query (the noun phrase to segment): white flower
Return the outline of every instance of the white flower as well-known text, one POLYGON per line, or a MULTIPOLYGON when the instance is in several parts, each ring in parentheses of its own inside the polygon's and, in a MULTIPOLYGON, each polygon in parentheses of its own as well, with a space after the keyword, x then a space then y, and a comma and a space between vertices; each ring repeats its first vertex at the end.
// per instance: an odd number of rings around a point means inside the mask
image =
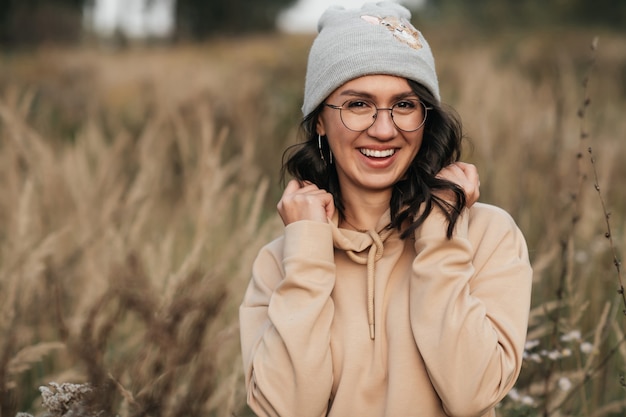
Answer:
POLYGON ((593 344, 592 344, 589 342, 582 342, 580 346, 580 351, 585 354, 590 354, 593 350, 593 344))
POLYGON ((573 330, 561 336, 560 340, 564 342, 579 341, 581 338, 581 332, 578 330, 573 330))
POLYGON ((51 381, 47 386, 40 386, 39 388, 42 398, 42 404, 50 411, 52 415, 65 415, 68 410, 70 410, 73 405, 80 403, 84 396, 92 391, 92 389, 89 384, 79 384, 65 383, 59 384, 51 381))
POLYGON ((536 340, 531 340, 526 342, 525 345, 525 350, 530 350, 534 348, 540 344, 539 340, 535 339, 536 340))
POLYGON ((513 401, 521 403, 525 405, 532 406, 536 403, 535 402, 533 398, 527 395, 521 395, 516 388, 512 388, 508 393, 507 396, 513 401))
POLYGON ((572 385, 571 381, 566 377, 560 377, 558 381, 558 387, 563 391, 568 391, 571 389, 572 385))
POLYGON ((572 353, 571 349, 567 348, 563 348, 561 352, 562 357, 568 357, 572 355, 572 353))
POLYGON ((537 363, 541 363, 542 361, 541 357, 538 353, 534 353, 530 355, 529 359, 534 362, 537 363))
POLYGON ((549 359, 553 360, 557 360, 561 358, 561 352, 560 352, 556 350, 552 351, 549 351, 547 355, 549 359))
POLYGON ((515 401, 519 401, 521 397, 517 389, 514 388, 510 390, 508 394, 508 397, 515 401))

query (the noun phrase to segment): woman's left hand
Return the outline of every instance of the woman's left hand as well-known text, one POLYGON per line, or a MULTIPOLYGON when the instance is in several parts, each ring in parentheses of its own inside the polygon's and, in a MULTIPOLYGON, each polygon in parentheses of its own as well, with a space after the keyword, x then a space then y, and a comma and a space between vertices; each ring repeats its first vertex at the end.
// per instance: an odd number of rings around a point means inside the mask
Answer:
MULTIPOLYGON (((472 164, 461 162, 456 162, 445 167, 438 173, 437 178, 444 179, 453 182, 462 188, 465 194, 466 200, 466 205, 469 209, 478 199, 480 194, 480 183, 477 168, 472 164)), ((440 196, 448 200, 450 200, 444 196, 440 196)))

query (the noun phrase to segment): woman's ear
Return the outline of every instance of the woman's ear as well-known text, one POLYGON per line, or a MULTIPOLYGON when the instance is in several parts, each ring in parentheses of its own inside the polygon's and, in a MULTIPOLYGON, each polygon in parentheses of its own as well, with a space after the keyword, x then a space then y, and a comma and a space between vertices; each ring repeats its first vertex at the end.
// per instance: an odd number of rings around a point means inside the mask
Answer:
POLYGON ((326 135, 325 130, 324 122, 320 116, 318 116, 316 124, 316 133, 319 135, 324 136, 326 135))

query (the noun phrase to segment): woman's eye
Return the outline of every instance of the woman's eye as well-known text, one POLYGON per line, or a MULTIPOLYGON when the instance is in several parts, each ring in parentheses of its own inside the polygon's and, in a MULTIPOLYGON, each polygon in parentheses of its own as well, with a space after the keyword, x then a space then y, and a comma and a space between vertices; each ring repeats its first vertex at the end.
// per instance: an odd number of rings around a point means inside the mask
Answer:
POLYGON ((364 101, 348 101, 350 102, 346 103, 346 107, 356 109, 365 109, 370 108, 373 106, 369 103, 364 101))
POLYGON ((417 102, 410 100, 406 100, 408 101, 402 101, 397 103, 393 106, 394 108, 409 109, 413 109, 417 107, 417 102))

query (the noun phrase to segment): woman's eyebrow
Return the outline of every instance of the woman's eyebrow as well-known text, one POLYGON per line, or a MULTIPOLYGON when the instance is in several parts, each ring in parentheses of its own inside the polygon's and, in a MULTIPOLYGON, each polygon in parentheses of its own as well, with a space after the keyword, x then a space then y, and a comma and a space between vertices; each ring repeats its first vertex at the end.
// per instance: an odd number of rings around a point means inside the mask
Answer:
POLYGON ((375 97, 371 94, 366 92, 354 90, 348 89, 350 90, 345 90, 340 93, 340 96, 360 97, 373 99, 375 97))
MULTIPOLYGON (((339 95, 341 96, 358 97, 367 98, 373 100, 377 97, 376 96, 364 91, 361 91, 349 89, 349 90, 342 91, 339 95)), ((391 100, 394 100, 406 98, 418 98, 416 94, 412 91, 407 91, 405 92, 399 93, 391 97, 391 100)))

